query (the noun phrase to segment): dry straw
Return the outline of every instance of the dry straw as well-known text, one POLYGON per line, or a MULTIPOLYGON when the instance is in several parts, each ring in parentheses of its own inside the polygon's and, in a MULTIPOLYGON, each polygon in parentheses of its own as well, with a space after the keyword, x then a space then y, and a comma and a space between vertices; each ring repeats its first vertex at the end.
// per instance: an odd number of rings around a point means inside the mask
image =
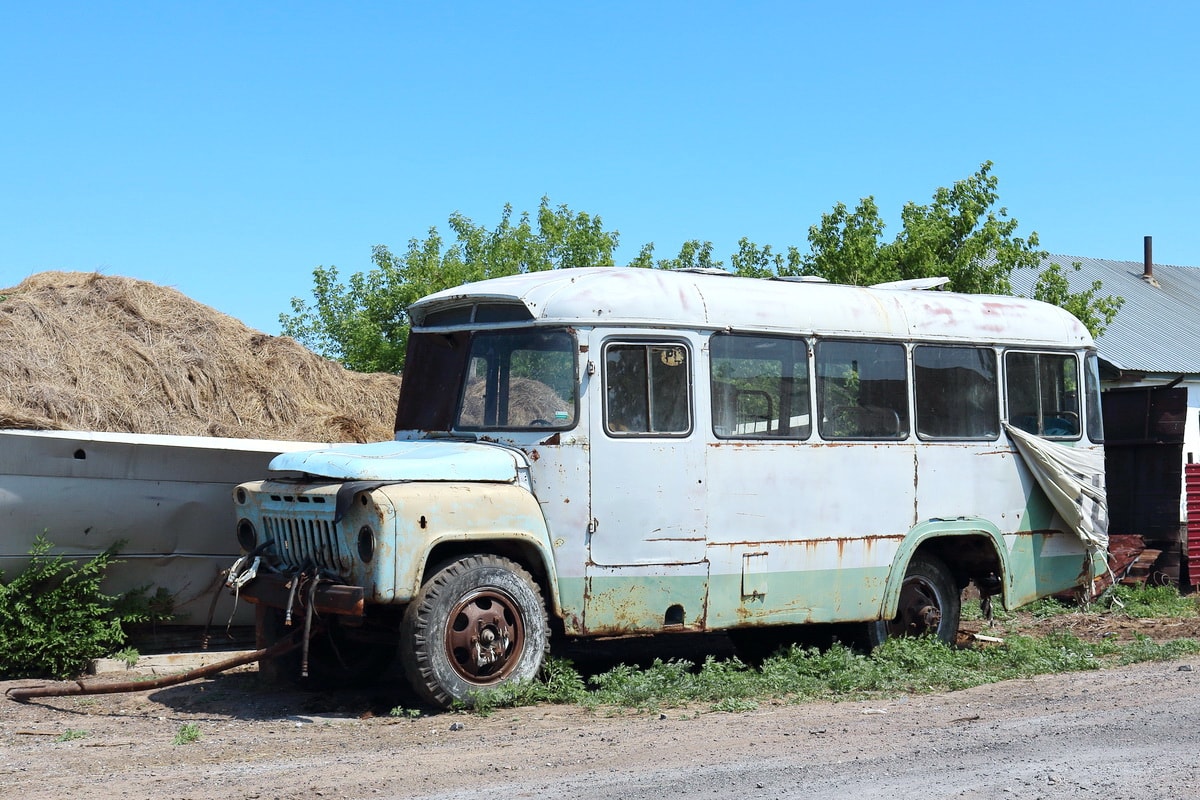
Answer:
POLYGON ((12 289, 0 290, 0 428, 83 430, 311 441, 377 441, 391 438, 399 378, 389 374, 357 374, 314 354, 289 338, 268 336, 168 288, 129 278, 77 272, 47 272, 33 275, 12 289))

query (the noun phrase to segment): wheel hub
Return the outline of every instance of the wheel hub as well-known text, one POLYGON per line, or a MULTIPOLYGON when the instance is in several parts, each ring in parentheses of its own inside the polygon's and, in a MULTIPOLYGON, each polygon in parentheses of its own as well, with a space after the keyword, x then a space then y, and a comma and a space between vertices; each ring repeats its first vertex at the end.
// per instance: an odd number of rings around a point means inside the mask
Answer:
POLYGON ((504 679, 516 666, 524 646, 524 636, 517 602, 504 593, 496 590, 484 590, 465 597, 453 608, 446 631, 445 647, 454 668, 463 679, 478 685, 491 685, 504 679))
POLYGON ((907 579, 902 586, 901 594, 897 617, 889 626, 891 635, 917 636, 927 633, 936 633, 941 623, 942 613, 935 588, 923 579, 907 579))
POLYGON ((494 617, 489 620, 479 620, 477 635, 471 640, 474 663, 477 672, 481 671, 490 666, 504 661, 508 656, 512 638, 512 631, 510 626, 505 625, 500 617, 494 617))

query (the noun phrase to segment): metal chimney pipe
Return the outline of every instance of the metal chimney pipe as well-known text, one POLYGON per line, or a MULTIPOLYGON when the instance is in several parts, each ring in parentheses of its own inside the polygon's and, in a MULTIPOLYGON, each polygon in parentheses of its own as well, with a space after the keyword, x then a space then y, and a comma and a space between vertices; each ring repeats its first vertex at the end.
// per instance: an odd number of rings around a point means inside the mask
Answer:
POLYGON ((1153 266, 1152 243, 1152 236, 1144 236, 1144 264, 1143 279, 1149 280, 1153 280, 1153 266))

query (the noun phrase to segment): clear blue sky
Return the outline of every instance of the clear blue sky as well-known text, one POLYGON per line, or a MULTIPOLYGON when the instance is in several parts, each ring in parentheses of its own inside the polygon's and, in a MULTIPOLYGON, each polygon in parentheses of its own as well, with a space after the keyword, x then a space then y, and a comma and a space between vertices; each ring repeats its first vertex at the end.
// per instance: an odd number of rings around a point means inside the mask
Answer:
POLYGON ((314 266, 336 266, 343 275, 368 269, 373 244, 400 250, 457 211, 491 228, 505 203, 535 211, 541 197, 599 216, 621 235, 618 264, 652 241, 659 257, 673 256, 686 239, 711 240, 726 264, 739 239, 807 250, 807 229, 835 204, 874 195, 895 236, 901 205, 972 174, 984 160, 994 161, 1002 205, 1053 254, 1140 261, 1144 235, 1153 235, 1156 262, 1199 267, 1200 4, 1188 2, 978 2, 884 3, 776 2, 404 3, 224 2, 64 3, 7 3, 0 32, 0 288, 43 270, 97 271, 165 284, 271 334, 293 295, 310 298, 314 266))

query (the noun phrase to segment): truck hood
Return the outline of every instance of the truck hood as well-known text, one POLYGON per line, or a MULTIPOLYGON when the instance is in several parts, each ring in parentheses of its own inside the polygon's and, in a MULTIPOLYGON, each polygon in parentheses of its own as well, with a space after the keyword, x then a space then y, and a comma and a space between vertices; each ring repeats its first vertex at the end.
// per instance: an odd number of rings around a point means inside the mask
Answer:
POLYGON ((463 481, 516 482, 529 463, 524 454, 517 450, 490 443, 441 440, 416 440, 341 445, 315 450, 279 454, 270 463, 270 470, 301 472, 316 476, 345 480, 411 481, 463 481))

